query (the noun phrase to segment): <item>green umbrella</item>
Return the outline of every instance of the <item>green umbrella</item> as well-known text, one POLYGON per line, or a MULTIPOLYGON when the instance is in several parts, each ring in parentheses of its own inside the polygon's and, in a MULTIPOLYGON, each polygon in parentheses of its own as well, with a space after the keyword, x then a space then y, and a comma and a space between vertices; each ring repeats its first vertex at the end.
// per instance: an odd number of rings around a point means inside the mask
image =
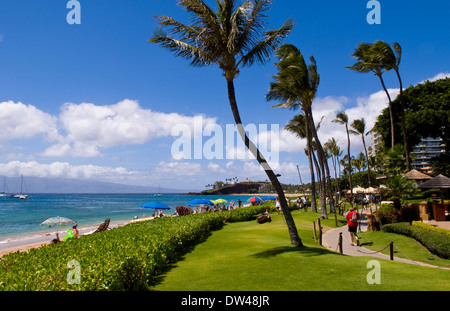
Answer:
POLYGON ((224 199, 220 198, 216 200, 212 200, 213 203, 216 204, 224 203, 228 203, 228 201, 224 199))

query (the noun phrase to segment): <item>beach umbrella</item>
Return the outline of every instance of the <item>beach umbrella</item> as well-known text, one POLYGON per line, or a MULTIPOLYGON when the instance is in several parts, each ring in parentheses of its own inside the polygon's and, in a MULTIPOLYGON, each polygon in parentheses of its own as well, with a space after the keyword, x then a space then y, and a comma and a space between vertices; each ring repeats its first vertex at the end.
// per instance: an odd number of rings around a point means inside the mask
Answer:
POLYGON ((203 199, 193 199, 195 200, 191 200, 188 204, 189 205, 202 205, 206 204, 210 205, 214 205, 214 204, 211 200, 203 199))
POLYGON ((216 200, 212 200, 213 203, 215 204, 228 203, 228 201, 224 199, 220 198, 216 200))
POLYGON ((158 209, 170 209, 170 207, 163 203, 158 202, 154 201, 156 202, 149 202, 144 204, 140 206, 141 208, 158 209))
POLYGON ((56 216, 58 217, 53 217, 48 219, 41 223, 41 225, 50 227, 59 226, 64 226, 69 225, 74 223, 71 219, 64 217, 56 216))
POLYGON ((354 188, 353 189, 353 193, 364 192, 365 190, 365 189, 359 186, 358 186, 354 188))
POLYGON ((367 188, 366 188, 364 192, 368 194, 370 194, 378 192, 378 189, 371 187, 367 188))
POLYGON ((248 202, 254 203, 257 202, 263 202, 264 200, 259 197, 255 196, 253 198, 252 196, 249 200, 248 198, 248 202))
POLYGON ((272 196, 267 196, 269 197, 264 197, 264 200, 267 201, 276 200, 276 197, 272 196))

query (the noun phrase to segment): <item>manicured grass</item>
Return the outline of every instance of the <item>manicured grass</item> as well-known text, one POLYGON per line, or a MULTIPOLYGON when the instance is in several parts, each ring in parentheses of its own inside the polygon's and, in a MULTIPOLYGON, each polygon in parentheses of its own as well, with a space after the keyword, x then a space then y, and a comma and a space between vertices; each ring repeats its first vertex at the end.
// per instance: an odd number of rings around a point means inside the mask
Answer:
MULTIPOLYGON (((258 224, 254 221, 227 224, 223 229, 216 231, 204 242, 198 245, 173 266, 162 278, 160 283, 152 287, 153 290, 164 291, 301 291, 366 290, 370 291, 385 290, 450 290, 450 270, 424 267, 368 257, 351 257, 330 251, 318 245, 313 238, 312 223, 321 214, 305 213, 292 212, 304 246, 298 247, 291 245, 283 216, 274 214, 272 223, 258 224), (381 284, 368 285, 367 274, 372 270, 366 266, 369 261, 375 259, 381 263, 381 284)), ((334 226, 334 217, 321 222, 325 229, 334 226)))
MULTIPOLYGON (((450 260, 442 259, 431 253, 427 249, 414 239, 403 235, 379 231, 374 232, 370 231, 368 232, 360 233, 361 238, 361 246, 370 249, 374 251, 378 251, 382 249, 392 241, 396 247, 394 247, 394 256, 396 257, 409 259, 426 263, 437 266, 450 266, 450 260)), ((389 248, 387 248, 381 253, 389 255, 389 248)))

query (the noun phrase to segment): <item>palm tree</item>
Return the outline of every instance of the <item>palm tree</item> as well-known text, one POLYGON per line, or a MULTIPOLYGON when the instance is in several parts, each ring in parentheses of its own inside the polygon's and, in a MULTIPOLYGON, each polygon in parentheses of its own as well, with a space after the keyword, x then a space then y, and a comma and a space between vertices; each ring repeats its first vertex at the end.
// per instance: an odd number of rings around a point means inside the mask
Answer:
MULTIPOLYGON (((316 144, 317 152, 323 182, 328 185, 328 191, 332 193, 329 170, 324 151, 319 139, 317 133, 311 108, 319 85, 320 79, 317 69, 316 61, 312 55, 310 59, 311 64, 307 66, 302 54, 296 47, 290 44, 283 44, 277 51, 276 55, 280 60, 276 65, 278 71, 278 75, 273 75, 274 81, 270 83, 270 88, 266 98, 268 100, 276 100, 282 102, 272 107, 278 107, 291 109, 295 110, 301 108, 304 112, 309 130, 316 144)), ((335 212, 334 205, 334 201, 330 194, 330 211, 335 212)), ((322 205, 322 217, 327 218, 326 211, 326 205, 322 205)), ((326 191, 327 187, 325 185, 324 190, 326 191)))
POLYGON ((300 138, 307 138, 307 147, 305 153, 307 154, 309 163, 311 180, 311 189, 312 193, 311 200, 311 212, 317 212, 316 192, 315 183, 315 178, 313 162, 312 157, 313 153, 312 146, 311 136, 306 119, 305 114, 299 114, 291 120, 286 126, 285 129, 293 133, 300 138))
POLYGON ((363 169, 365 168, 366 164, 366 158, 364 154, 365 153, 360 152, 357 158, 353 158, 352 161, 353 165, 358 171, 359 172, 363 169))
POLYGON ((380 81, 385 92, 388 98, 389 106, 390 119, 391 131, 391 147, 395 146, 394 135, 394 121, 392 105, 392 101, 389 92, 388 92, 382 77, 383 72, 387 70, 387 67, 384 63, 380 62, 379 53, 372 48, 373 44, 364 42, 359 44, 355 50, 352 55, 357 61, 353 66, 347 67, 348 69, 362 73, 372 72, 379 77, 380 81))
POLYGON ((369 159, 365 142, 365 140, 364 136, 368 134, 369 133, 365 133, 366 129, 366 124, 364 118, 360 118, 362 119, 355 119, 351 125, 352 129, 349 130, 350 133, 356 135, 360 135, 361 137, 365 153, 365 158, 367 159, 368 177, 368 181, 369 187, 371 187, 370 166, 368 159, 369 159))
MULTIPOLYGON (((348 115, 343 111, 336 115, 336 119, 332 120, 332 122, 341 124, 345 126, 347 137, 348 144, 347 149, 348 164, 349 184, 351 196, 352 199, 353 197, 352 181, 352 177, 351 170, 352 172, 351 166, 350 145, 350 139, 348 125, 348 115)), ((352 200, 350 200, 351 206, 352 204, 352 200)))
POLYGON ((399 82, 400 92, 401 115, 402 133, 406 155, 406 160, 407 170, 410 171, 411 169, 411 161, 410 157, 406 130, 405 113, 405 106, 403 94, 402 80, 399 71, 399 66, 401 61, 402 51, 401 46, 396 42, 392 43, 392 48, 388 43, 381 41, 377 41, 372 45, 373 52, 377 62, 381 64, 385 69, 386 72, 392 69, 395 71, 399 82))
POLYGON ((233 116, 239 132, 246 146, 264 169, 268 177, 278 194, 292 244, 297 245, 302 245, 295 223, 289 210, 283 190, 277 177, 266 160, 254 144, 248 137, 242 124, 235 93, 234 80, 238 75, 241 67, 251 66, 256 63, 266 63, 271 55, 291 31, 294 25, 293 21, 289 18, 278 30, 265 31, 264 27, 266 23, 266 12, 270 7, 272 0, 248 0, 239 5, 237 0, 216 0, 217 10, 215 11, 201 0, 179 0, 179 5, 192 15, 192 25, 186 25, 168 16, 157 16, 159 25, 163 28, 168 28, 169 34, 160 29, 149 41, 158 44, 172 52, 177 56, 188 60, 192 66, 201 66, 218 65, 222 71, 227 83, 228 97, 233 116))
MULTIPOLYGON (((340 189, 338 180, 337 175, 337 169, 339 158, 339 153, 341 152, 337 143, 336 139, 332 136, 324 145, 324 146, 328 152, 331 157, 334 170, 335 180, 335 188, 336 194, 340 193, 340 189)), ((337 197, 336 202, 338 202, 338 198, 337 197)))

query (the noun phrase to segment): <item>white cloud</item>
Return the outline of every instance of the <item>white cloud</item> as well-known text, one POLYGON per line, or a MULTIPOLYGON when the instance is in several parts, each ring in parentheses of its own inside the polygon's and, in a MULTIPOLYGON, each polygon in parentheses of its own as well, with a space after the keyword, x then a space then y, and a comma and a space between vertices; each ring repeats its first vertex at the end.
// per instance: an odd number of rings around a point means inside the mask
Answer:
MULTIPOLYGON (((65 104, 59 117, 62 127, 66 133, 64 139, 58 144, 50 147, 41 154, 45 156, 64 156, 68 155, 78 157, 101 157, 101 149, 122 145, 144 144, 153 139, 170 135, 174 126, 184 124, 193 129, 195 117, 186 117, 176 113, 168 113, 154 112, 149 109, 144 109, 135 101, 126 99, 116 104, 107 106, 98 106, 91 103, 74 104, 70 103, 65 104)), ((204 126, 215 123, 216 119, 212 118, 201 118, 204 126)))
POLYGON ((26 105, 20 102, 16 103, 12 101, 8 101, 0 103, 0 123, 2 127, 0 133, 0 140, 5 141, 17 139, 28 139, 40 135, 51 141, 55 140, 60 138, 57 129, 57 119, 54 117, 42 111, 31 105, 26 105))
POLYGON ((97 179, 100 180, 109 180, 114 181, 120 176, 127 176, 134 173, 122 167, 112 168, 112 167, 89 165, 91 164, 74 166, 67 162, 56 162, 49 164, 44 164, 34 161, 23 162, 19 161, 11 161, 0 165, 0 175, 11 176, 18 176, 22 174, 27 176, 40 177, 63 178, 97 179))
POLYGON ((440 73, 429 79, 425 80, 422 81, 417 84, 422 84, 426 82, 427 80, 431 82, 433 82, 440 79, 448 78, 450 77, 450 73, 448 72, 444 72, 446 73, 440 73))

